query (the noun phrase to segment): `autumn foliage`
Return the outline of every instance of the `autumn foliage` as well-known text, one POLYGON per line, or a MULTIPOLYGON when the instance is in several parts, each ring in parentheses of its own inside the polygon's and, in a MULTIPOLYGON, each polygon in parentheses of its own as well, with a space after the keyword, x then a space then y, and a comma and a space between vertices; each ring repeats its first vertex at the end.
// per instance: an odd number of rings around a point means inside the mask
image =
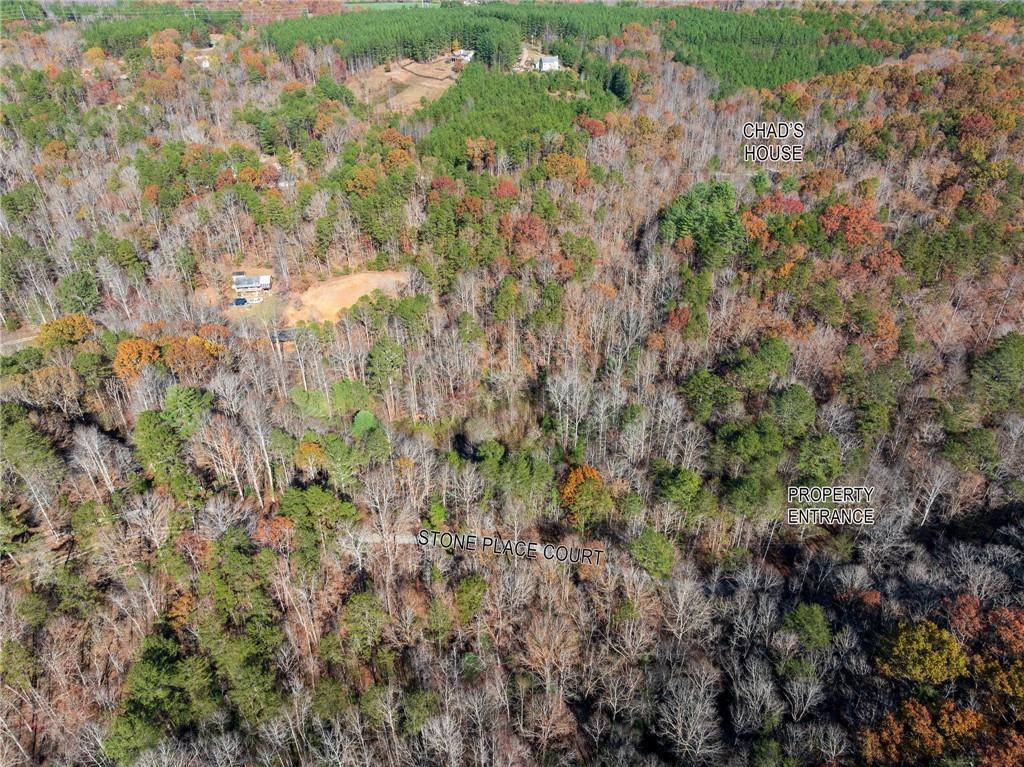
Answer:
POLYGON ((567 154, 567 153, 556 152, 546 157, 544 161, 544 167, 549 177, 560 179, 573 182, 578 189, 586 186, 589 181, 587 177, 587 164, 584 158, 567 154))
POLYGON ((848 246, 857 249, 880 243, 883 231, 881 223, 877 221, 874 206, 864 200, 852 203, 837 203, 827 207, 821 217, 821 224, 827 234, 841 237, 848 246))
POLYGON ((175 336, 165 340, 163 356, 168 367, 183 381, 190 384, 201 384, 212 374, 217 362, 226 351, 225 347, 215 342, 197 335, 185 337, 175 336))
POLYGON ((929 620, 903 626, 890 638, 878 663, 883 673, 920 685, 942 685, 950 696, 928 700, 907 696, 897 712, 887 713, 874 725, 861 733, 862 750, 869 764, 895 765, 932 759, 941 754, 979 753, 979 764, 990 765, 1014 763, 999 761, 1022 745, 1016 732, 1003 733, 999 722, 1024 702, 1024 642, 1019 638, 1024 612, 1017 608, 1001 607, 987 609, 977 597, 961 593, 943 604, 943 617, 949 627, 948 632, 929 620), (967 695, 955 695, 960 686, 967 695), (968 671, 974 679, 964 678, 968 671))
POLYGON ((211 2, 68 6, 24 0, 3 16, 0 80, 0 322, 0 761, 4 764, 486 764, 672 764, 759 767, 1003 767, 1024 763, 1024 638, 1019 511, 1024 498, 1024 57, 1024 20, 1014 3, 845 4, 489 3, 337 14, 337 2, 211 2), (788 488, 872 486, 875 525, 788 525, 788 488), (743 160, 740 129, 751 120, 807 125, 804 163, 759 166, 743 160), (538 558, 420 544, 417 528, 539 543, 538 558), (231 272, 274 272, 265 304, 232 306, 231 272), (561 72, 519 72, 524 41, 561 58, 561 72), (546 544, 571 556, 585 546, 601 560, 549 559, 546 544), (461 45, 477 52, 465 68, 448 58, 461 45))
POLYGON ((567 475, 562 484, 560 490, 560 497, 563 507, 569 508, 575 499, 576 492, 583 483, 589 479, 603 484, 600 474, 596 468, 587 464, 583 464, 572 468, 567 475))
POLYGON ((125 383, 132 383, 147 365, 154 363, 160 359, 160 348, 154 343, 144 339, 127 339, 118 343, 115 357, 112 364, 114 373, 125 383))
POLYGON ((500 200, 509 199, 513 199, 518 196, 519 190, 515 183, 509 179, 503 178, 497 184, 494 191, 495 197, 500 200))
POLYGON ((39 344, 45 348, 51 348, 79 343, 95 330, 95 322, 88 317, 80 314, 73 314, 63 316, 40 326, 38 337, 39 344))

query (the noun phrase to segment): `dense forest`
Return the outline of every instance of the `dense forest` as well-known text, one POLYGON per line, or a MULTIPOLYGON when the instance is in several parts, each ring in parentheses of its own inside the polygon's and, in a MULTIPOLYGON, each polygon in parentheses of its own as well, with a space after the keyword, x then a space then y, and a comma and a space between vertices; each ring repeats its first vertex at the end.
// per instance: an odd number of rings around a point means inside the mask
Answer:
POLYGON ((401 8, 370 15, 317 17, 273 23, 266 27, 264 37, 282 56, 291 53, 297 44, 333 44, 350 67, 393 60, 402 56, 423 59, 448 49, 453 39, 481 50, 485 63, 510 67, 522 39, 554 43, 570 41, 587 45, 617 37, 629 26, 658 27, 663 49, 671 52, 676 60, 701 67, 718 81, 722 94, 743 86, 774 87, 822 73, 832 74, 857 65, 878 63, 885 54, 907 53, 919 45, 932 45, 970 33, 995 18, 1021 18, 1020 4, 977 4, 969 18, 934 20, 925 15, 894 14, 889 25, 872 15, 795 9, 736 13, 697 7, 640 7, 624 5, 577 4, 487 3, 476 9, 453 4, 426 15, 401 8))
POLYGON ((727 8, 539 3, 364 10, 251 25, 241 10, 135 3, 25 4, 2 12, 0 129, 0 764, 201 767, 216 765, 725 765, 729 767, 1008 767, 1024 761, 1024 7, 1019 3, 928 3, 727 8), (791 524, 794 487, 870 487, 873 525, 791 524), (743 162, 744 123, 802 123, 805 162, 760 166, 743 162), (419 530, 519 541, 566 552, 562 560, 438 545, 419 530), (272 277, 268 291, 234 292, 239 272, 272 277), (427 81, 419 100, 399 110, 390 98, 427 81), (558 55, 560 71, 533 71, 538 53, 558 55), (448 61, 459 47, 477 52, 471 63, 448 61))

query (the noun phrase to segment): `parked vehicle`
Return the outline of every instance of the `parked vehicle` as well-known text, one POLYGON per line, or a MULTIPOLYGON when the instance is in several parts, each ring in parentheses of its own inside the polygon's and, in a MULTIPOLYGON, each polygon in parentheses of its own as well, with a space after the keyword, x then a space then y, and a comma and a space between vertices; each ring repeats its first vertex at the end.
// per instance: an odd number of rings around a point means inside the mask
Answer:
POLYGON ((240 298, 235 298, 233 304, 236 306, 242 306, 248 303, 247 299, 239 297, 240 298))

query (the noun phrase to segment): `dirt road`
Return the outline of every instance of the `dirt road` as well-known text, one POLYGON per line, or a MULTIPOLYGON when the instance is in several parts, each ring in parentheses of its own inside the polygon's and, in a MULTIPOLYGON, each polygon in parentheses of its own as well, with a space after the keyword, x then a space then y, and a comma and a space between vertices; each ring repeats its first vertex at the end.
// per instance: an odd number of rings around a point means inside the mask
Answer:
POLYGON ((32 343, 38 335, 38 329, 34 327, 27 327, 13 332, 4 332, 0 333, 0 354, 10 354, 32 343))

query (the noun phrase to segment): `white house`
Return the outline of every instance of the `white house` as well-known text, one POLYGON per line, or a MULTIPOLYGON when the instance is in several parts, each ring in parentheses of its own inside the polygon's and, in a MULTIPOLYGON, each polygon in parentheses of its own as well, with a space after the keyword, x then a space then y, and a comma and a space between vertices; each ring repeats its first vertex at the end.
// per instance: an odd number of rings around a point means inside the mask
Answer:
POLYGON ((453 62, 461 61, 463 64, 467 64, 471 62, 474 56, 475 52, 474 50, 459 49, 452 52, 450 60, 453 62))
POLYGON ((242 292, 253 292, 263 290, 270 290, 272 279, 270 275, 255 275, 249 276, 242 272, 235 272, 232 276, 232 286, 235 291, 242 292))
POLYGON ((540 56, 536 62, 536 69, 542 72, 557 71, 561 69, 559 56, 540 56))

